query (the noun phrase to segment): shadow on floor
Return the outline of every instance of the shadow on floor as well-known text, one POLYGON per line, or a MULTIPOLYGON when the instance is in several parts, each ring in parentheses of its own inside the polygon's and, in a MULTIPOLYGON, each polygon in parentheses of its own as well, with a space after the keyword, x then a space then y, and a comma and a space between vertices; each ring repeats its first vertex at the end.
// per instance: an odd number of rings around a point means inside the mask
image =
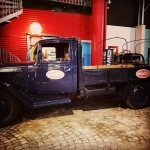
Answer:
POLYGON ((60 116, 74 115, 73 111, 76 110, 89 111, 103 109, 107 109, 111 108, 120 107, 123 109, 127 109, 129 107, 123 103, 120 103, 115 97, 115 95, 110 95, 112 96, 96 96, 85 99, 81 98, 72 98, 72 103, 70 104, 61 105, 55 106, 51 106, 43 108, 31 109, 24 108, 20 114, 19 118, 17 122, 19 121, 19 122, 23 120, 28 120, 32 119, 32 120, 40 118, 61 117, 60 116))

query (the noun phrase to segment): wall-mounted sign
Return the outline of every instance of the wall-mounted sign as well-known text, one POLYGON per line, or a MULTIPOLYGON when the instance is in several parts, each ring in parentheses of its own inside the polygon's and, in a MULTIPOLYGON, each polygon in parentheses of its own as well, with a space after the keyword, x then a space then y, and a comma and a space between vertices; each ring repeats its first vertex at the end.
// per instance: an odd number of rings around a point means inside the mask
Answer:
POLYGON ((113 55, 119 54, 118 53, 118 46, 108 46, 108 49, 112 49, 113 51, 113 55))
POLYGON ((42 52, 46 59, 51 60, 56 60, 56 48, 54 47, 42 47, 42 52))
POLYGON ((51 79, 56 79, 54 80, 59 79, 60 79, 64 77, 65 76, 64 72, 63 72, 59 70, 51 70, 47 72, 46 75, 47 77, 51 79))

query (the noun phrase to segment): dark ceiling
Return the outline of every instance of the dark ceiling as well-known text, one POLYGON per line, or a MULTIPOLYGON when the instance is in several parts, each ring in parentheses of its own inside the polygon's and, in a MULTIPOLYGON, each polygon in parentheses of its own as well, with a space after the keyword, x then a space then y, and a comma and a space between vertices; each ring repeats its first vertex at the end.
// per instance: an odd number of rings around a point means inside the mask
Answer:
MULTIPOLYGON (((107 23, 108 25, 125 26, 130 27, 134 27, 138 25, 138 16, 139 4, 139 0, 115 0, 111 0, 111 3, 107 12, 107 23)), ((26 8, 44 9, 49 10, 66 12, 73 13, 78 13, 87 15, 91 15, 92 13, 92 8, 88 5, 81 6, 81 5, 70 4, 58 2, 55 0, 23 0, 23 7, 26 8)), ((149 19, 150 13, 150 0, 145 0, 145 9, 147 6, 147 9, 145 11, 145 15, 144 24, 147 26, 145 27, 150 29, 150 23, 149 19)), ((143 0, 140 0, 141 1, 143 0)))
MULTIPOLYGON (((112 3, 109 5, 107 23, 110 25, 125 26, 130 27, 134 27, 138 25, 138 17, 139 5, 139 1, 141 1, 141 9, 140 13, 142 16, 142 0, 111 0, 112 3)), ((145 27, 150 29, 150 23, 149 19, 150 13, 150 0, 145 0, 145 9, 147 6, 147 9, 145 11, 144 24, 147 26, 145 27)), ((141 22, 140 20, 140 24, 142 24, 141 22)), ((141 21, 141 18, 140 19, 141 21)))

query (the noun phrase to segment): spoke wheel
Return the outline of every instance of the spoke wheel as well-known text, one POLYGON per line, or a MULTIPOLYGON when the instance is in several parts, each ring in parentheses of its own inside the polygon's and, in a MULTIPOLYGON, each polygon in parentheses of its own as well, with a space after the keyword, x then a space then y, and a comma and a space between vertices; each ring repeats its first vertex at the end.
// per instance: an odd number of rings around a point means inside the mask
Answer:
POLYGON ((145 107, 148 101, 146 89, 146 87, 142 85, 133 85, 135 86, 131 86, 130 92, 129 94, 126 102, 128 106, 132 108, 137 109, 145 107))
POLYGON ((4 91, 0 91, 0 127, 6 126, 11 124, 16 118, 19 112, 19 105, 17 101, 13 96, 8 93, 4 91))
POLYGON ((8 115, 10 112, 10 108, 9 103, 7 103, 4 99, 0 98, 0 120, 1 120, 7 116, 8 116, 8 115))

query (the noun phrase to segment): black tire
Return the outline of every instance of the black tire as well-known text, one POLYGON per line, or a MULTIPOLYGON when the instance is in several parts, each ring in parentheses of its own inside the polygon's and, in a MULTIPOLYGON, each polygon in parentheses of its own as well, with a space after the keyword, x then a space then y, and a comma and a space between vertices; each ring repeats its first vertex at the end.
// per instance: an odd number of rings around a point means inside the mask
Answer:
POLYGON ((0 91, 0 127, 3 127, 9 125, 14 122, 18 115, 19 111, 19 104, 17 100, 11 95, 8 93, 4 91, 0 91))
POLYGON ((148 102, 147 91, 146 87, 147 89, 147 87, 143 85, 132 85, 130 89, 130 91, 126 101, 126 103, 130 108, 137 109, 144 108, 148 102))

